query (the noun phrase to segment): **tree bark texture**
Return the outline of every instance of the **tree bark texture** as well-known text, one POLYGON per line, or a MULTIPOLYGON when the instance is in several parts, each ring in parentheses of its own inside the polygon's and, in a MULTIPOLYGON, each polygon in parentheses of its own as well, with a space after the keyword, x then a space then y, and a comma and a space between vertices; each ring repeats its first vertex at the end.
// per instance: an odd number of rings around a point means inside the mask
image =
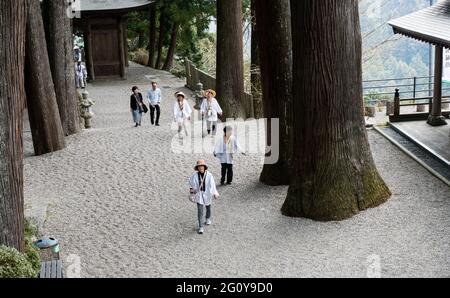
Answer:
POLYGON ((253 101, 254 112, 254 116, 256 119, 260 119, 264 117, 263 111, 262 94, 261 76, 260 63, 259 50, 257 28, 256 5, 256 0, 251 0, 251 63, 251 86, 253 101))
POLYGON ((77 134, 80 130, 77 98, 75 92, 75 65, 73 59, 73 47, 72 24, 71 20, 67 14, 67 9, 68 5, 66 0, 44 0, 45 25, 47 45, 50 63, 60 116, 64 132, 67 135, 77 134))
POLYGON ((165 14, 165 10, 164 5, 161 9, 160 13, 159 24, 159 34, 158 41, 157 58, 155 64, 155 69, 160 69, 162 62, 162 58, 163 60, 162 54, 166 32, 166 24, 167 20, 165 14))
POLYGON ((170 71, 173 65, 174 56, 176 48, 178 35, 179 31, 180 25, 179 23, 174 23, 172 27, 170 43, 166 60, 162 69, 168 71, 170 71))
POLYGON ((23 147, 22 143, 23 123, 23 112, 25 105, 24 79, 26 20, 26 0, 1 0, 0 5, 0 107, 0 244, 15 248, 22 252, 24 251, 24 226, 23 173, 23 147))
POLYGON ((391 194, 377 170, 372 157, 364 121, 362 82, 362 58, 360 25, 357 0, 307 0, 299 1, 291 0, 293 33, 293 62, 294 136, 294 146, 296 157, 293 177, 286 200, 282 208, 282 213, 287 216, 309 218, 322 221, 341 220, 351 217, 360 211, 377 206, 387 201, 391 194))
POLYGON ((153 67, 154 67, 155 63, 155 57, 156 41, 157 43, 156 36, 156 6, 153 2, 150 6, 150 20, 149 25, 150 23, 149 34, 149 47, 148 45, 149 55, 148 66, 153 67))
POLYGON ((264 117, 268 119, 267 132, 267 141, 270 146, 272 142, 279 142, 279 161, 273 165, 266 162, 259 180, 266 184, 275 186, 280 185, 289 185, 291 175, 290 166, 292 163, 292 145, 293 139, 292 122, 293 118, 292 97, 292 45, 290 13, 290 5, 289 0, 255 0, 256 8, 258 40, 261 47, 260 57, 261 77, 263 91, 264 117), (279 119, 280 127, 278 140, 272 140, 272 127, 271 119, 279 119))
POLYGON ((243 45, 243 25, 242 0, 217 0, 217 56, 216 79, 217 98, 223 109, 225 118, 246 118, 246 114, 251 114, 251 111, 245 111, 244 84, 243 45))
POLYGON ((31 128, 34 150, 36 155, 41 155, 60 150, 65 147, 64 134, 59 113, 53 81, 51 73, 46 44, 40 4, 40 0, 27 0, 28 17, 27 21, 26 42, 26 59, 25 86, 27 97, 29 119, 31 128))

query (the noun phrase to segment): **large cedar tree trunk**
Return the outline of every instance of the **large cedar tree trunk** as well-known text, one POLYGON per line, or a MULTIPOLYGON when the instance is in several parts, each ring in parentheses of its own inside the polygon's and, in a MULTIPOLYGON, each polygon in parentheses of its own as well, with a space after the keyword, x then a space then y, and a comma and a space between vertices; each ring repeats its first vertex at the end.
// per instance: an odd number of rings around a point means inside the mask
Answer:
POLYGON ((73 47, 72 22, 67 13, 67 9, 68 5, 66 0, 45 0, 44 5, 45 21, 46 37, 50 64, 58 105, 61 120, 65 135, 71 135, 80 131, 80 118, 77 105, 75 82, 75 65, 73 59, 73 47))
POLYGON ((251 0, 251 85, 251 89, 253 100, 254 116, 257 120, 264 117, 263 113, 262 94, 261 77, 259 51, 257 31, 256 5, 257 0, 251 0))
POLYGON ((160 13, 159 24, 159 34, 158 41, 157 58, 155 64, 155 69, 159 69, 161 67, 163 56, 162 58, 162 54, 166 32, 166 24, 167 20, 165 14, 165 8, 164 5, 161 9, 160 13))
POLYGON ((156 39, 156 6, 153 2, 150 6, 150 20, 149 25, 150 23, 149 34, 149 47, 148 45, 149 55, 148 66, 153 67, 154 67, 155 63, 155 59, 156 39))
POLYGON ((51 73, 46 44, 40 4, 40 0, 27 0, 28 12, 26 47, 26 69, 25 86, 27 95, 28 111, 32 135, 35 154, 40 155, 63 149, 65 145, 64 135, 58 109, 54 86, 51 73))
MULTIPOLYGON (((267 120, 267 141, 270 146, 274 142, 279 142, 279 158, 277 163, 273 164, 268 162, 272 157, 267 157, 260 179, 263 183, 274 186, 279 185, 289 185, 290 179, 290 166, 292 162, 292 140, 293 136, 292 127, 292 46, 290 12, 290 5, 289 0, 256 0, 257 29, 260 48, 261 46, 260 57, 261 76, 263 91, 264 116, 267 120), (271 119, 279 119, 280 128, 278 140, 272 140, 272 126, 271 119)), ((267 155, 276 155, 276 152, 271 152, 267 155)))
POLYGON ((0 5, 0 120, 0 245, 4 245, 24 251, 24 224, 23 175, 23 149, 22 140, 23 112, 25 105, 24 76, 25 43, 26 25, 26 0, 1 0, 0 5))
POLYGON ((245 111, 244 84, 243 47, 243 35, 242 31, 243 27, 242 0, 217 0, 217 56, 216 79, 217 98, 223 108, 225 117, 230 118, 245 118, 247 114, 252 114, 245 111))
POLYGON ((174 56, 176 48, 179 29, 180 26, 179 23, 174 23, 172 27, 171 38, 170 44, 167 55, 166 60, 162 69, 168 71, 170 71, 173 65, 174 56))
POLYGON ((351 217, 360 211, 383 204, 390 197, 391 193, 376 169, 369 145, 363 115, 361 35, 357 0, 306 0, 300 1, 292 0, 291 4, 293 28, 293 82, 294 116, 293 127, 295 132, 294 141, 296 158, 293 179, 281 213, 287 216, 309 218, 322 221, 341 220, 351 217))

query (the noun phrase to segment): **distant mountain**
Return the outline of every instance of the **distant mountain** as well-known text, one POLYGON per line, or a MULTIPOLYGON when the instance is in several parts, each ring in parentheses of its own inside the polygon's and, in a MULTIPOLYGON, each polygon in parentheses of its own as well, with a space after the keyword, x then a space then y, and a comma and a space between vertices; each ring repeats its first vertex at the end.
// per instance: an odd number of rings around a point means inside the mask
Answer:
POLYGON ((429 45, 406 37, 394 35, 392 29, 387 23, 390 20, 419 10, 430 6, 430 0, 360 0, 360 15, 363 38, 363 46, 364 56, 363 61, 364 79, 368 80, 377 79, 404 78, 404 77, 425 76, 429 76, 429 45))

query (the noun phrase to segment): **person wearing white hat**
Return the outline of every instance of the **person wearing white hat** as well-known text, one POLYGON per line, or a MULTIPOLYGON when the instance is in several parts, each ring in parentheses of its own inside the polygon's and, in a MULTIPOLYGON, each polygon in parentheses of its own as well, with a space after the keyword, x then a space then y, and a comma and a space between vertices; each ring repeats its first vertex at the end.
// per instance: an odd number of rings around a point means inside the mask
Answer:
POLYGON ((201 112, 202 116, 206 117, 207 123, 207 130, 209 136, 212 133, 213 138, 216 134, 217 124, 219 115, 222 116, 223 112, 217 100, 215 99, 216 93, 214 90, 208 89, 210 90, 206 90, 204 95, 205 97, 201 105, 201 112))
POLYGON ((190 200, 197 204, 198 216, 198 233, 203 235, 205 223, 208 226, 212 224, 211 218, 212 216, 211 207, 213 199, 218 199, 219 195, 213 175, 208 171, 208 167, 205 160, 199 160, 194 168, 196 172, 189 178, 188 184, 190 188, 190 200), (203 219, 205 206, 206 208, 206 220, 203 219))
POLYGON ((74 61, 77 62, 81 62, 81 49, 77 46, 75 46, 74 49, 74 61))
POLYGON ((178 134, 180 139, 183 138, 182 132, 184 131, 185 135, 188 136, 188 131, 186 126, 186 122, 191 120, 192 109, 191 108, 188 102, 184 93, 182 92, 177 92, 176 94, 175 92, 176 101, 174 104, 174 117, 175 121, 178 125, 178 134))

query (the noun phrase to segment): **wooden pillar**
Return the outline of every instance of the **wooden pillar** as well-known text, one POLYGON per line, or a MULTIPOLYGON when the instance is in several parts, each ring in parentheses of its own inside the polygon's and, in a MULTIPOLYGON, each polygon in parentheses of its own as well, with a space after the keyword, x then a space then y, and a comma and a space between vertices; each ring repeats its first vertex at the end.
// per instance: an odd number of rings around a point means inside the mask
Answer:
POLYGON ((119 42, 119 46, 120 70, 120 74, 121 78, 125 78, 126 74, 125 73, 125 59, 124 40, 124 26, 123 17, 120 17, 119 19, 118 28, 119 42))
POLYGON ((442 114, 442 86, 443 64, 443 46, 435 46, 435 63, 434 86, 434 92, 432 110, 429 117, 428 122, 431 126, 439 126, 447 124, 442 114))
POLYGON ((88 73, 88 77, 90 81, 94 81, 95 80, 95 76, 93 58, 93 53, 91 27, 90 21, 91 20, 87 19, 86 24, 85 38, 86 44, 85 43, 86 59, 86 65, 88 73))
POLYGON ((124 54, 125 66, 128 67, 129 67, 129 57, 128 40, 127 42, 128 36, 128 28, 127 17, 123 17, 123 36, 124 50, 124 54))
POLYGON ((399 116, 400 114, 400 109, 401 105, 400 100, 400 95, 398 87, 397 89, 395 89, 394 106, 394 116, 399 116))

